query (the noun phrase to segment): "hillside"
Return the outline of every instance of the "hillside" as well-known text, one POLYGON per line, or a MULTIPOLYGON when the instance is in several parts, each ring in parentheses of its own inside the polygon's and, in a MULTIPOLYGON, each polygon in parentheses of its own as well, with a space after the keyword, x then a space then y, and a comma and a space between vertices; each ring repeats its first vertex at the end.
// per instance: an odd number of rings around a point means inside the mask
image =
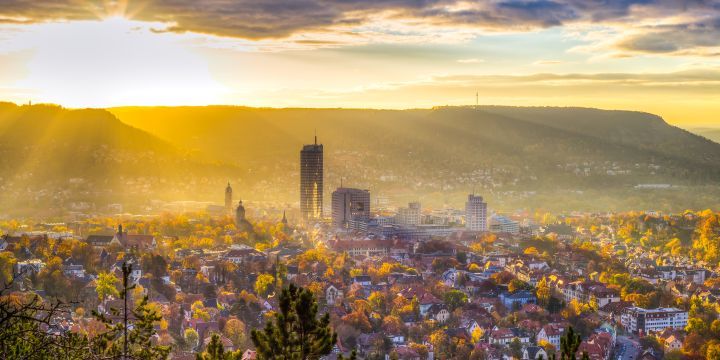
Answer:
POLYGON ((719 144, 720 142, 720 128, 697 127, 699 128, 690 128, 689 131, 695 134, 699 135, 719 144))
MULTIPOLYGON (((422 110, 278 109, 215 106, 211 107, 130 107, 109 109, 123 121, 209 159, 232 163, 248 169, 250 176, 244 178, 243 186, 253 193, 272 192, 267 198, 295 200, 297 183, 298 152, 302 144, 311 142, 315 129, 326 150, 327 190, 331 190, 343 177, 347 185, 369 188, 376 194, 389 196, 398 202, 420 197, 436 204, 461 205, 463 195, 474 188, 510 206, 522 205, 529 202, 527 192, 585 194, 567 196, 567 204, 580 205, 588 201, 602 201, 598 206, 630 207, 636 193, 630 193, 635 185, 645 183, 666 183, 691 187, 712 186, 701 190, 702 194, 676 203, 675 197, 686 198, 688 193, 674 192, 672 200, 660 201, 660 207, 707 204, 701 197, 715 190, 720 173, 720 145, 668 124, 655 115, 640 112, 614 111, 581 108, 511 107, 485 106, 477 108, 447 107, 422 110), (588 199, 594 190, 599 198, 588 199)), ((646 202, 636 206, 650 206, 646 202)))
POLYGON ((95 109, 69 110, 50 105, 19 106, 0 102, 0 169, 2 181, 1 185, 0 212, 30 210, 36 212, 62 210, 88 210, 98 203, 121 202, 134 202, 138 197, 150 194, 160 197, 168 192, 162 186, 163 182, 177 183, 181 180, 209 170, 220 171, 223 167, 205 164, 195 160, 184 151, 146 132, 121 122, 109 112, 95 109))
POLYGON ((158 208, 147 205, 154 200, 187 200, 221 202, 224 183, 231 180, 237 198, 275 203, 287 208, 297 201, 298 173, 298 153, 303 144, 312 142, 315 129, 326 150, 326 192, 330 192, 343 179, 346 185, 370 189, 377 204, 397 205, 416 198, 429 205, 461 207, 467 193, 474 190, 486 196, 497 210, 510 210, 522 207, 543 207, 561 210, 679 209, 717 206, 720 193, 720 145, 663 122, 662 118, 646 113, 575 108, 526 108, 485 106, 477 108, 449 107, 414 110, 304 109, 269 109, 223 106, 201 107, 136 107, 72 110, 46 105, 25 106, 0 104, 0 170, 2 174, 0 215, 14 212, 37 214, 37 207, 48 213, 103 211, 111 203, 122 203, 127 211, 154 211, 158 208), (637 190, 636 184, 659 183, 676 185, 671 190, 637 190))

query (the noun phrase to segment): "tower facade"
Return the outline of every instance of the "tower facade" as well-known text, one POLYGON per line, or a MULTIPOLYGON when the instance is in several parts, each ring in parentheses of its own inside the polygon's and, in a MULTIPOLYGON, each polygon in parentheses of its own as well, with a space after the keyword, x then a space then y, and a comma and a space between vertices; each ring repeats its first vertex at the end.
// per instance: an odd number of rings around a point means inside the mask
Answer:
POLYGON ((232 196, 233 198, 232 191, 232 190, 229 181, 225 190, 225 209, 226 215, 232 215, 232 196))
POLYGON ((252 232, 252 225, 246 218, 246 210, 243 204, 242 200, 240 200, 235 210, 235 217, 236 227, 239 231, 243 231, 252 232))
POLYGON ((473 194, 470 194, 466 203, 465 210, 465 217, 466 229, 473 231, 487 231, 487 203, 484 202, 482 196, 477 196, 473 194))
POLYGON ((310 145, 305 145, 300 153, 300 208, 302 217, 305 222, 310 222, 322 220, 323 198, 323 144, 317 144, 317 137, 315 137, 315 143, 310 145))
POLYGON ((334 227, 339 228, 352 228, 352 223, 357 222, 361 223, 369 221, 370 213, 370 194, 368 190, 364 190, 351 188, 343 188, 341 187, 332 193, 332 222, 334 227))

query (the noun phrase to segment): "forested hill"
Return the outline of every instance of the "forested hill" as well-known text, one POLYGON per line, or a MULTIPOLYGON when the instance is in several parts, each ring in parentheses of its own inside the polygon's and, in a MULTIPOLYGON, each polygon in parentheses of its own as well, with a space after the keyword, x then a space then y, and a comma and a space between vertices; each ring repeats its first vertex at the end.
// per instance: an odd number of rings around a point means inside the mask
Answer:
POLYGON ((709 139, 715 142, 720 143, 720 128, 714 127, 715 128, 707 127, 698 127, 694 128, 689 129, 691 132, 699 135, 709 139))
POLYGON ((299 147, 311 141, 315 129, 329 152, 328 163, 339 172, 351 171, 345 167, 360 165, 402 176, 448 172, 456 174, 492 167, 537 168, 541 177, 553 177, 559 166, 567 167, 573 164, 596 173, 617 170, 630 172, 629 183, 646 181, 677 183, 703 183, 716 181, 720 162, 720 145, 668 124, 658 117, 647 113, 579 108, 509 107, 484 106, 477 108, 443 108, 420 110, 268 109, 234 107, 164 107, 116 108, 110 110, 124 122, 158 136, 178 146, 182 146, 204 154, 210 158, 254 166, 266 166, 270 164, 295 164, 299 147))
POLYGON ((474 189, 489 198, 498 210, 540 206, 561 210, 681 209, 687 207, 709 207, 718 205, 720 196, 720 145, 663 122, 661 118, 647 113, 576 108, 457 107, 411 110, 316 109, 272 109, 220 106, 198 107, 134 107, 75 110, 46 105, 22 106, 0 103, 0 216, 11 210, 35 210, 39 205, 45 209, 89 211, 117 201, 135 212, 153 199, 214 201, 221 204, 223 188, 230 179, 239 197, 252 201, 274 201, 290 206, 297 202, 299 151, 303 144, 312 143, 314 131, 325 146, 326 192, 331 192, 343 177, 346 185, 370 189, 374 198, 388 199, 392 205, 418 199, 430 206, 462 206, 466 194, 474 189), (673 192, 646 194, 636 190, 636 184, 675 184, 673 192))
POLYGON ((179 148, 148 133, 120 121, 110 112, 100 109, 69 110, 53 105, 18 106, 10 103, 0 103, 0 210, 0 214, 20 210, 22 214, 62 209, 89 210, 97 203, 124 201, 143 196, 148 197, 153 190, 164 191, 168 184, 205 172, 224 173, 235 168, 226 165, 220 166, 197 161, 183 149, 179 148))
POLYGON ((297 190, 298 152, 302 145, 312 141, 315 129, 326 150, 326 183, 330 192, 344 178, 346 184, 370 189, 374 193, 400 202, 410 199, 420 199, 432 204, 460 205, 466 193, 474 189, 491 198, 498 207, 533 206, 559 206, 563 209, 627 209, 648 208, 659 209, 715 206, 720 175, 720 145, 667 123, 657 116, 648 113, 580 108, 483 106, 404 110, 341 109, 278 109, 218 106, 204 107, 129 107, 108 109, 122 121, 146 131, 208 160, 234 164, 248 171, 240 185, 265 198, 295 200, 297 190), (677 184, 673 193, 648 196, 633 190, 637 184, 677 184))

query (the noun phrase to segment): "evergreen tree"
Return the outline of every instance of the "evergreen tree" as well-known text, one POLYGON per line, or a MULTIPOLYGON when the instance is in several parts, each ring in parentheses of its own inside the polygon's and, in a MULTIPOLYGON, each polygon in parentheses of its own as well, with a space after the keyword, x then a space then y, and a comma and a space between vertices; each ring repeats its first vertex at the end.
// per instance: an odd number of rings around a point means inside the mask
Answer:
POLYGON ((224 352, 224 347, 220 338, 219 334, 214 334, 211 336, 211 340, 204 352, 196 354, 196 360, 240 360, 242 356, 242 352, 238 350, 234 352, 224 352))
MULTIPOLYGON (((569 327, 565 334, 561 338, 561 347, 560 360, 575 360, 577 352, 581 343, 581 339, 580 335, 575 333, 573 328, 569 327)), ((582 360, 589 360, 589 356, 585 351, 582 356, 582 360)), ((550 360, 555 360, 555 354, 550 356, 550 360)))
POLYGON ((329 315, 327 314, 317 319, 318 305, 312 291, 291 284, 288 288, 283 289, 279 298, 279 312, 276 313, 273 321, 268 322, 262 331, 253 330, 251 336, 257 351, 257 360, 313 360, 330 353, 336 341, 337 336, 331 329, 329 325, 329 315))
POLYGON ((339 354, 337 360, 356 360, 357 358, 357 354, 356 350, 353 350, 348 358, 346 358, 341 354, 339 354))
MULTIPOLYGON (((132 264, 123 264, 123 288, 120 294, 124 301, 124 308, 122 314, 123 319, 122 323, 115 323, 105 315, 94 312, 92 313, 97 319, 105 324, 107 331, 99 336, 93 347, 95 351, 111 358, 156 359, 167 359, 171 347, 152 344, 152 338, 155 334, 154 324, 162 319, 162 316, 149 306, 147 296, 143 297, 139 304, 133 309, 129 309, 127 296, 134 285, 128 285, 128 281, 132 268, 132 264), (128 325, 130 321, 129 316, 133 315, 132 328, 128 325)), ((110 313, 115 317, 121 315, 119 310, 111 308, 110 313)))

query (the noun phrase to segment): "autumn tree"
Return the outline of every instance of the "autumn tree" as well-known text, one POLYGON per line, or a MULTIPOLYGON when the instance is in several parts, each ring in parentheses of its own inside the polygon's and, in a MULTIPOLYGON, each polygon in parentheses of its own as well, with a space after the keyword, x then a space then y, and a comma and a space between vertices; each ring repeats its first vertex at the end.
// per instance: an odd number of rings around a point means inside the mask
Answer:
POLYGON ((536 294, 538 301, 541 305, 546 306, 549 304, 550 297, 552 296, 552 291, 544 276, 538 283, 536 289, 536 294))
POLYGON ((509 345, 510 352, 514 359, 521 359, 522 357, 522 344, 519 338, 515 337, 516 338, 513 338, 509 345))
POLYGON ((193 349, 199 345, 199 335, 195 329, 191 328, 187 328, 184 332, 183 337, 184 340, 187 345, 192 349, 193 349))
POLYGON ((120 296, 116 286, 119 282, 119 279, 112 273, 103 272, 98 274, 98 278, 96 281, 96 292, 100 301, 102 301, 110 296, 116 297, 120 296))
POLYGON ((260 274, 257 278, 255 282, 254 289, 256 293, 260 296, 266 296, 269 291, 275 280, 273 276, 269 274, 260 274))
POLYGON ((239 319, 233 318, 228 320, 223 330, 224 335, 231 340, 236 347, 238 347, 244 344, 246 338, 245 335, 245 326, 239 319))
POLYGON ((288 288, 283 289, 279 297, 279 312, 275 313, 273 320, 268 322, 263 330, 253 330, 251 334, 252 341, 256 348, 258 360, 281 359, 318 359, 322 356, 329 354, 336 342, 337 335, 330 329, 328 313, 318 319, 318 304, 312 293, 291 283, 288 288))

